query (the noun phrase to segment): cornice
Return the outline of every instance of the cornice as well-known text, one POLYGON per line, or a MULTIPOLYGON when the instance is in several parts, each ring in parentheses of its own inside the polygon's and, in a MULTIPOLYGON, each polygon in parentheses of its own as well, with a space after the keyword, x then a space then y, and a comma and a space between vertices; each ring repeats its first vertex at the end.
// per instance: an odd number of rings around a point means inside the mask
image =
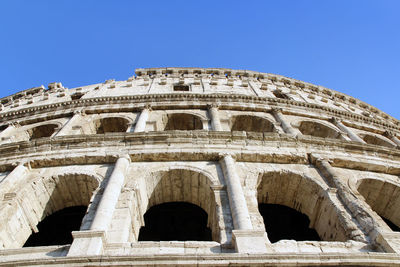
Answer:
MULTIPOLYGON (((176 102, 186 101, 185 105, 187 106, 189 101, 193 101, 194 106, 203 107, 206 109, 208 104, 218 102, 221 109, 231 109, 236 108, 243 109, 245 104, 261 104, 273 107, 279 106, 279 108, 296 108, 300 107, 310 109, 314 111, 324 111, 330 116, 337 116, 343 119, 348 119, 365 123, 373 124, 391 129, 400 130, 400 123, 398 120, 396 126, 388 122, 336 109, 322 105, 291 100, 275 98, 235 94, 236 95, 220 94, 172 93, 174 94, 155 94, 137 95, 115 96, 101 97, 82 99, 37 106, 4 113, 0 114, 0 122, 19 119, 24 117, 68 109, 87 107, 102 105, 113 105, 136 104, 146 105, 151 104, 153 109, 163 106, 170 107, 177 106, 176 102), (199 104, 199 100, 204 102, 199 104), (170 103, 161 103, 165 101, 170 103)), ((132 106, 131 109, 134 110, 136 106, 132 106)))
POLYGON ((337 157, 336 163, 357 158, 369 163, 373 159, 379 159, 385 167, 374 167, 352 161, 352 166, 359 166, 358 169, 364 169, 400 175, 400 166, 394 162, 400 160, 400 150, 373 145, 356 143, 342 140, 308 137, 293 138, 286 134, 268 133, 225 132, 207 131, 175 131, 132 133, 122 133, 87 135, 77 135, 38 139, 34 141, 27 141, 0 145, 0 171, 6 171, 11 169, 14 162, 22 159, 29 161, 32 168, 76 164, 113 163, 121 153, 129 154, 133 162, 150 161, 203 160, 210 161, 218 161, 220 153, 228 150, 237 155, 237 161, 251 162, 309 164, 309 158, 308 153, 324 154, 331 158, 337 157), (392 162, 390 167, 388 162, 392 162))

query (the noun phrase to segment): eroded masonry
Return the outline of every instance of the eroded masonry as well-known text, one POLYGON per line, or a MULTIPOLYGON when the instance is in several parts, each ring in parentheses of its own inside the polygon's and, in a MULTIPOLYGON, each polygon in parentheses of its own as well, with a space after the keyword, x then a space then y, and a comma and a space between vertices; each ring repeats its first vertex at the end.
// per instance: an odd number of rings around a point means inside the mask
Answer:
POLYGON ((342 265, 400 266, 400 122, 368 104, 333 90, 277 75, 256 72, 224 69, 172 68, 137 69, 134 76, 125 81, 108 80, 103 83, 68 89, 58 83, 26 90, 0 100, 0 265, 155 265, 160 264, 183 265, 342 265))

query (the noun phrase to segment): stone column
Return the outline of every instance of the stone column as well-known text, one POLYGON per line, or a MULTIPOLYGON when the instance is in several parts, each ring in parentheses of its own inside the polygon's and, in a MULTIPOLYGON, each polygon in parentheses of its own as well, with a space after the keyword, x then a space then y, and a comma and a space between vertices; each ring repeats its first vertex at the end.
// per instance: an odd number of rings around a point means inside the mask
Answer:
POLYGON ((338 119, 334 117, 331 120, 331 122, 337 126, 337 127, 343 131, 349 136, 351 140, 360 143, 365 144, 367 143, 347 127, 338 119))
POLYGON ((1 199, 0 200, 4 200, 6 198, 13 197, 15 194, 15 192, 10 192, 10 189, 12 189, 12 186, 15 185, 17 189, 18 187, 17 185, 23 181, 27 175, 29 171, 27 167, 25 167, 23 163, 18 163, 18 165, 1 181, 0 186, 0 195, 1 199))
POLYGON ((56 136, 60 136, 71 135, 72 133, 70 132, 72 128, 76 122, 76 121, 80 119, 82 115, 82 111, 80 110, 76 110, 78 111, 75 111, 73 116, 65 123, 56 135, 56 136))
POLYGON ((395 135, 395 134, 389 131, 386 131, 384 135, 392 141, 399 147, 400 147, 400 141, 395 135))
POLYGON ((295 129, 286 121, 282 113, 281 109, 274 109, 276 108, 272 109, 272 113, 277 122, 279 122, 284 132, 290 135, 295 136, 300 135, 300 133, 297 133, 295 129))
POLYGON ((145 130, 146 125, 149 115, 151 109, 150 106, 147 106, 143 108, 140 114, 135 127, 134 132, 144 132, 145 130))
POLYGON ((340 200, 349 210, 352 215, 356 220, 363 231, 370 239, 374 243, 379 247, 383 248, 387 252, 393 252, 400 253, 400 246, 397 244, 400 239, 400 234, 398 237, 397 242, 392 242, 388 237, 392 238, 391 231, 388 233, 383 225, 377 220, 373 216, 374 213, 369 206, 355 196, 354 194, 345 182, 339 177, 334 169, 326 159, 321 159, 312 155, 311 156, 312 160, 314 161, 317 168, 322 174, 328 185, 337 189, 337 193, 340 200))
POLYGON ((253 229, 252 226, 247 206, 239 176, 237 174, 235 166, 235 161, 231 154, 223 154, 220 161, 223 171, 227 188, 230 206, 233 219, 234 228, 240 230, 248 230, 253 229))
POLYGON ((223 131, 220 120, 219 114, 219 110, 217 105, 216 104, 212 104, 208 106, 208 109, 211 119, 212 130, 217 131, 223 131))
POLYGON ((123 156, 118 159, 116 163, 113 171, 105 188, 95 214, 89 231, 76 231, 72 232, 74 240, 69 251, 68 256, 87 255, 97 255, 102 253, 103 248, 106 237, 106 233, 111 222, 113 214, 124 184, 127 170, 129 166, 130 160, 129 156, 123 156))
POLYGON ((267 244, 268 242, 265 232, 256 230, 253 229, 247 205, 239 177, 237 174, 235 166, 235 161, 231 154, 223 154, 220 162, 226 182, 229 201, 233 222, 234 229, 232 232, 232 240, 238 253, 264 253, 268 252, 267 244))

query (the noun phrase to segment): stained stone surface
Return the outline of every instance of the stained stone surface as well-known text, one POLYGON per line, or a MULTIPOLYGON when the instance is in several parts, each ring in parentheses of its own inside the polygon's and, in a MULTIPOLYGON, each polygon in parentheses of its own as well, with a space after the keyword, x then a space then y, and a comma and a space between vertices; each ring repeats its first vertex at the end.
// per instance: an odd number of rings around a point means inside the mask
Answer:
POLYGON ((25 90, 0 100, 0 265, 50 266, 149 265, 215 265, 304 266, 317 265, 400 266, 400 148, 400 122, 372 106, 340 92, 278 75, 231 69, 171 68, 137 69, 135 75, 124 81, 107 80, 101 83, 68 89, 58 82, 25 90), (67 231, 70 239, 64 242, 42 243, 24 245, 31 236, 39 236, 43 225, 50 230, 67 231), (77 223, 78 227, 68 228, 71 218, 61 217, 65 223, 52 223, 50 217, 83 206, 84 216, 77 223), (140 233, 151 228, 150 239, 139 238, 140 233), (153 209, 168 207, 156 215, 152 214, 153 209))

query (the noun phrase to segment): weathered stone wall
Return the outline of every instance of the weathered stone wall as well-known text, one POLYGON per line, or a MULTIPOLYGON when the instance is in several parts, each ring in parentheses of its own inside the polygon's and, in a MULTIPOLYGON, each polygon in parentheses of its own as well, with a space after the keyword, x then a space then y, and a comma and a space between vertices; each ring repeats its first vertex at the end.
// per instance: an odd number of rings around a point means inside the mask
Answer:
POLYGON ((0 264, 50 265, 114 263, 127 264, 183 264, 302 265, 400 265, 400 234, 389 227, 382 217, 400 227, 400 181, 400 122, 377 109, 351 97, 329 89, 276 75, 255 72, 218 69, 167 68, 136 70, 136 75, 125 81, 108 80, 103 83, 70 89, 64 88, 61 83, 52 83, 47 87, 32 88, 2 99, 0 109, 0 264), (212 241, 138 241, 140 229, 144 224, 144 216, 149 207, 168 202, 189 202, 202 208, 208 215, 207 225, 212 233, 212 241), (70 245, 21 248, 31 233, 38 231, 37 223, 62 208, 81 205, 88 207, 79 231, 73 231, 73 241, 70 245), (283 205, 306 215, 310 221, 309 227, 315 229, 321 241, 281 240, 271 244, 258 205, 262 203, 283 205))

